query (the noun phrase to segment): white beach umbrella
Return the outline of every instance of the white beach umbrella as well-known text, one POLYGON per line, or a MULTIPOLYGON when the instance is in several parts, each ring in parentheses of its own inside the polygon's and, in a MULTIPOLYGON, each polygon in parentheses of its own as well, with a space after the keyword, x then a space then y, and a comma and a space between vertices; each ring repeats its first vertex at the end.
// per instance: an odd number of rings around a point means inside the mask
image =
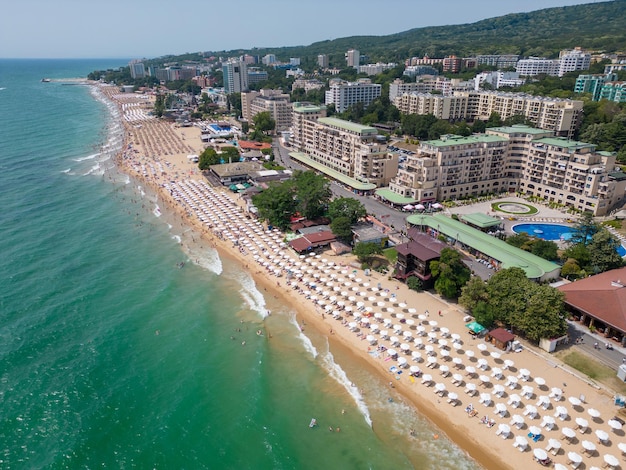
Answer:
POLYGON ((598 430, 595 431, 595 433, 599 441, 603 443, 607 441, 608 441, 608 433, 603 430, 598 429, 598 430))
POLYGON ((622 428, 622 424, 618 421, 614 419, 610 419, 612 420, 608 420, 607 424, 614 430, 621 430, 622 428))
POLYGON ((404 352, 408 352, 410 349, 410 345, 406 343, 402 343, 401 345, 400 343, 400 349, 404 352))
POLYGON ((478 349, 482 352, 486 351, 487 349, 487 345, 483 343, 479 343, 477 346, 477 350, 478 349))
POLYGON ((568 452, 568 458, 571 462, 578 463, 582 462, 582 456, 581 456, 575 452, 568 452))
POLYGON ((457 366, 463 365, 462 364, 462 359, 459 357, 454 357, 452 360, 453 363, 457 366))
POLYGON ((351 330, 353 330, 357 328, 357 323, 355 322, 350 322, 348 325, 351 330))
POLYGON ((458 398, 458 394, 454 392, 449 392, 448 395, 448 399, 452 401, 456 401, 458 398))
POLYGON ((596 447, 594 443, 590 441, 586 440, 583 440, 581 444, 582 446, 587 452, 592 453, 596 450, 596 447))
POLYGON ((411 365, 413 366, 410 366, 409 370, 411 374, 419 374, 421 371, 419 367, 415 365, 411 365))
POLYGON ((574 430, 568 427, 564 427, 560 429, 562 430, 561 431, 564 436, 569 439, 573 438, 576 434, 574 430))
POLYGON ((432 376, 429 374, 424 374, 422 377, 422 383, 425 384, 432 382, 432 376))
POLYGON ((399 344, 399 338, 396 336, 391 336, 389 340, 394 345, 399 344))
POLYGON ((426 345, 424 349, 430 355, 434 353, 434 347, 431 345, 426 345))
POLYGON ((526 385, 522 387, 522 395, 527 398, 530 399, 531 399, 534 393, 534 389, 532 386, 526 385))
POLYGON ((617 467, 619 464, 619 460, 614 456, 610 454, 605 454, 603 457, 603 461, 604 459, 605 463, 612 467, 617 467))
POLYGON ((507 369, 513 367, 515 362, 509 359, 505 359, 503 363, 504 365, 503 369, 507 369))
POLYGON ((482 359, 478 359, 477 363, 478 367, 484 370, 487 369, 488 365, 487 361, 485 359, 481 358, 482 359))
POLYGON ((393 357, 397 356, 397 351, 396 351, 393 349, 388 349, 387 352, 388 356, 393 357))
POLYGON ((436 357, 430 356, 427 358, 427 362, 430 364, 436 364, 437 362, 437 361, 436 357))
POLYGON ((444 392, 446 389, 446 387, 444 383, 436 383, 435 386, 435 390, 436 388, 437 392, 444 392))
POLYGON ((490 354, 493 359, 500 359, 501 355, 501 353, 494 351, 490 353, 490 354))
POLYGON ((476 369, 472 366, 467 366, 465 369, 467 374, 470 375, 474 375, 476 373, 476 369))
POLYGON ((547 454, 546 451, 540 448, 535 448, 533 451, 534 456, 539 460, 544 460, 547 458, 547 454))
POLYGON ((421 359, 421 353, 417 351, 413 351, 411 354, 413 360, 416 361, 420 361, 421 359))
POLYGON ((366 338, 366 340, 372 344, 376 342, 376 338, 375 337, 371 335, 367 335, 366 338))
POLYGON ((542 432, 541 428, 540 428, 536 426, 530 426, 529 429, 529 433, 533 435, 534 436, 540 435, 542 432))
POLYGON ((582 429, 586 429, 588 426, 588 421, 585 419, 581 417, 577 417, 575 420, 576 424, 582 429))
POLYGON ((472 350, 466 350, 465 353, 466 356, 471 359, 472 358, 476 355, 475 354, 472 350))
POLYGON ((479 379, 483 384, 486 384, 490 382, 490 377, 486 375, 481 375, 480 374, 479 379))
POLYGON ((626 454, 626 442, 620 442, 619 444, 618 442, 618 447, 621 452, 625 454, 626 454))
POLYGON ((440 368, 439 368, 442 374, 443 375, 447 375, 449 372, 449 367, 445 365, 441 365, 440 368))
POLYGON ((600 417, 600 413, 597 409, 591 408, 590 407, 587 411, 588 414, 594 419, 596 419, 600 417))
POLYGON ((580 399, 576 397, 572 396, 571 395, 568 399, 569 402, 574 406, 580 406, 582 403, 580 399))
POLYGON ((528 446, 528 442, 526 438, 522 436, 519 435, 515 437, 515 446, 519 448, 522 450, 526 449, 528 446))
POLYGON ((540 377, 535 377, 534 380, 537 385, 541 386, 545 385, 546 382, 545 379, 544 379, 540 377))
POLYGON ((402 367, 406 366, 407 364, 407 359, 403 357, 399 357, 398 360, 398 364, 402 367))
POLYGON ((520 427, 523 425, 525 420, 524 419, 521 415, 517 414, 516 414, 512 416, 511 423, 512 424, 519 428, 520 427))
POLYGON ((497 413, 501 415, 501 416, 505 416, 507 412, 507 406, 502 403, 497 403, 495 406, 497 413))
POLYGON ((439 354, 448 361, 450 354, 450 352, 444 349, 442 349, 439 354))
POLYGON ((505 390, 504 386, 500 384, 497 384, 493 386, 494 394, 495 394, 501 397, 503 394, 505 390))

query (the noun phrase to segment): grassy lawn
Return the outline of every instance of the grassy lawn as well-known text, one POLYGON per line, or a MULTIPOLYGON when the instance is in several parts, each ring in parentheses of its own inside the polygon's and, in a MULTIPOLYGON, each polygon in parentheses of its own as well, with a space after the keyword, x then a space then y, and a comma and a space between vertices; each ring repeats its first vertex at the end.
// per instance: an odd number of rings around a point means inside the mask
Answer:
POLYGON ((566 364, 576 370, 587 376, 591 379, 595 381, 603 384, 619 393, 626 394, 626 383, 622 382, 616 375, 616 371, 606 366, 587 355, 576 351, 561 351, 555 355, 566 364))
POLYGON ((391 247, 384 250, 383 253, 385 257, 389 262, 390 264, 395 265, 395 264, 397 260, 397 252, 395 248, 391 247))

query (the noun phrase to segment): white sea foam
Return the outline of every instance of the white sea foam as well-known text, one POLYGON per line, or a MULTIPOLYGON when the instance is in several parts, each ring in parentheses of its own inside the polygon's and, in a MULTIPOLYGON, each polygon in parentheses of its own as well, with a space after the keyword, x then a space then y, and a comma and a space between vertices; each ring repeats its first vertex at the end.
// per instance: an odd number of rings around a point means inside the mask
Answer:
POLYGON ((334 357, 328 348, 326 352, 321 354, 320 359, 322 364, 329 373, 331 377, 344 387, 346 391, 350 394, 364 418, 367 424, 371 427, 372 423, 369 410, 359 389, 351 382, 343 369, 334 361, 334 357))
POLYGON ((238 271, 235 275, 234 279, 241 285, 240 293, 241 295, 251 310, 258 312, 263 319, 269 316, 269 312, 266 308, 266 304, 264 296, 257 288, 253 279, 247 271, 238 271))
POLYGON ((178 235, 173 235, 171 238, 176 241, 177 244, 181 244, 182 242, 182 240, 180 236, 178 235))
POLYGON ((97 163, 97 164, 91 167, 87 172, 83 174, 83 176, 94 175, 99 175, 97 176, 104 174, 104 170, 101 167, 99 163, 97 163))
POLYGON ((66 174, 70 174, 71 170, 71 168, 67 168, 69 169, 63 170, 61 172, 66 174))
POLYGON ((5 90, 6 90, 6 87, 0 87, 0 91, 5 90))
POLYGON ((74 159, 73 160, 77 162, 81 162, 87 160, 91 160, 102 154, 99 152, 97 153, 83 157, 74 159))
POLYGON ((218 275, 222 273, 223 269, 221 260, 218 253, 216 249, 199 249, 197 250, 192 250, 189 254, 190 259, 193 263, 218 275))
POLYGON ((303 333, 297 321, 296 316, 293 312, 290 316, 290 322, 298 329, 299 333, 298 338, 302 343, 306 351, 310 353, 314 359, 318 357, 318 351, 312 343, 308 336, 303 333))
MULTIPOLYGON (((161 211, 159 206, 155 204, 155 206, 153 210, 153 214, 157 217, 160 217, 161 215, 161 211)), ((178 237, 179 239, 181 238, 179 237, 178 237)), ((179 242, 180 244, 180 241, 179 242)))

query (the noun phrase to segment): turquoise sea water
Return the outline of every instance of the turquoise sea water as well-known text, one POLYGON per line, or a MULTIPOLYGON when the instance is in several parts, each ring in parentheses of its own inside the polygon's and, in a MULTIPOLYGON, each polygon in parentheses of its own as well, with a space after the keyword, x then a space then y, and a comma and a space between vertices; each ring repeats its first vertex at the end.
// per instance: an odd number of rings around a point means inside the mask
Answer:
POLYGON ((85 76, 92 70, 124 65, 127 61, 85 60, 0 60, 0 397, 0 469, 63 468, 358 469, 479 468, 446 439, 432 440, 435 430, 397 397, 390 396, 384 381, 342 349, 329 350, 325 337, 311 331, 301 334, 291 307, 263 297, 241 266, 221 257, 165 210, 154 212, 158 199, 114 168, 110 156, 120 144, 119 130, 108 109, 90 87, 65 83, 60 79, 85 76), (307 427, 312 416, 320 422, 316 429, 307 427), (409 428, 417 429, 417 439, 408 439, 409 428), (272 334, 259 337, 255 332, 259 327, 272 334), (327 431, 329 426, 342 428, 340 433, 327 431), (42 76, 54 81, 42 84, 42 76))

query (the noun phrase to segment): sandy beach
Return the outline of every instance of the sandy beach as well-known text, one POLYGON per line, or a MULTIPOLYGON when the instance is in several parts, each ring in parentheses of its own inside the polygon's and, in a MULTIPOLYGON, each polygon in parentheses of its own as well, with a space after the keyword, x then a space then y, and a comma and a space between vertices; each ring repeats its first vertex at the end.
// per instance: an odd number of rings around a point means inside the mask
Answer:
POLYGON ((115 87, 99 86, 105 96, 120 107, 125 128, 125 146, 117 161, 121 169, 159 194, 162 209, 176 212, 224 256, 237 260, 253 275, 256 283, 297 310, 299 321, 329 337, 330 344, 341 343, 377 370, 395 394, 399 394, 486 469, 541 467, 535 460, 535 452, 540 449, 556 464, 581 468, 606 467, 615 457, 618 468, 625 465, 622 449, 626 440, 622 429, 613 429, 609 422, 617 413, 612 393, 596 386, 550 357, 528 346, 520 352, 504 352, 470 335, 465 327, 465 312, 430 294, 411 291, 403 284, 375 272, 367 277, 350 256, 335 256, 327 252, 311 256, 299 256, 283 243, 284 235, 276 230, 270 231, 244 213, 241 199, 221 188, 211 188, 188 155, 203 151, 199 128, 178 126, 147 116, 149 101, 134 95, 119 93, 115 87), (532 431, 542 436, 534 441, 532 431))

